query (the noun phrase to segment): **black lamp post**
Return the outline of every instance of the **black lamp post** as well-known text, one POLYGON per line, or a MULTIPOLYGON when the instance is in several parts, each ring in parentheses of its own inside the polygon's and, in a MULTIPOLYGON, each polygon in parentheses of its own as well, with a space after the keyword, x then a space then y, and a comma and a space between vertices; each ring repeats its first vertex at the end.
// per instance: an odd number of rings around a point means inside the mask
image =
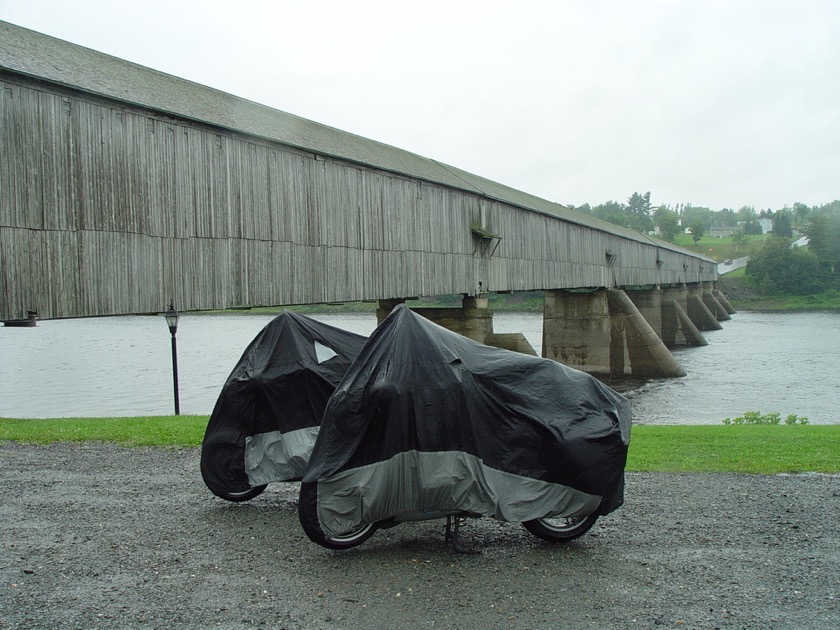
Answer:
POLYGON ((174 301, 171 301, 169 308, 164 315, 171 335, 171 344, 172 364, 173 378, 175 415, 180 415, 178 378, 177 359, 176 334, 179 316, 174 306, 174 301))

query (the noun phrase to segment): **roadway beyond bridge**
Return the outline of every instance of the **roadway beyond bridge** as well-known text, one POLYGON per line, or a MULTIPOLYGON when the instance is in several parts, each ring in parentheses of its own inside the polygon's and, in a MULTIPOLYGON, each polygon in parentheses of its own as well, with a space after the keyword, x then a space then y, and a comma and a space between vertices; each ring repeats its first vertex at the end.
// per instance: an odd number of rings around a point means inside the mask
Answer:
POLYGON ((732 309, 717 288, 717 264, 709 258, 424 157, 316 123, 5 22, 0 24, 0 320, 21 320, 35 311, 41 319, 160 312, 172 301, 182 311, 371 300, 380 301, 380 316, 408 297, 462 294, 464 307, 422 313, 478 341, 534 352, 521 337, 494 334, 485 296, 491 292, 544 290, 545 312, 542 355, 594 374, 642 377, 680 376, 684 373, 667 348, 679 345, 703 345, 702 331, 718 327, 732 309))

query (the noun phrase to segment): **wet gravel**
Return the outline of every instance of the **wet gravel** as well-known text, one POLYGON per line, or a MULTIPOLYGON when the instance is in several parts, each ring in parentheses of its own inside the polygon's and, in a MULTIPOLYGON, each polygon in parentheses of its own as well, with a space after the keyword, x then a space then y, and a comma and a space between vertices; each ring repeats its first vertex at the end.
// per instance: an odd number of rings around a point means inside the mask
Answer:
POLYGON ((839 628, 840 620, 840 477, 819 475, 786 476, 629 474, 625 506, 599 521, 589 535, 562 547, 541 542, 519 526, 483 519, 470 521, 462 530, 463 542, 482 551, 476 555, 454 554, 444 544, 441 521, 410 524, 379 532, 361 547, 339 553, 309 543, 297 522, 297 484, 275 484, 252 502, 234 505, 210 496, 199 476, 197 450, 125 449, 104 445, 32 446, 0 443, 0 516, 0 628, 343 628, 839 628))

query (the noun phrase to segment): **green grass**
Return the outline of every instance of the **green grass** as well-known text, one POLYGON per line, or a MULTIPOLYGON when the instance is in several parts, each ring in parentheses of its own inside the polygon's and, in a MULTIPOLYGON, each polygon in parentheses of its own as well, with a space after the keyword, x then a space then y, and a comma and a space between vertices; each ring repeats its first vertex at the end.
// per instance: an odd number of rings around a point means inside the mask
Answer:
POLYGON ((14 441, 39 444, 62 442, 102 442, 113 443, 123 446, 151 446, 188 447, 200 445, 207 425, 208 416, 198 416, 182 415, 172 416, 110 418, 9 419, 0 417, 0 441, 14 441))
POLYGON ((809 472, 840 473, 840 425, 747 425, 729 426, 705 425, 677 426, 673 425, 659 426, 633 426, 627 469, 633 471, 690 472, 726 472, 767 474, 809 472))
POLYGON ((840 294, 835 289, 820 294, 801 296, 778 295, 774 296, 761 296, 732 301, 733 307, 739 310, 745 310, 767 312, 801 312, 824 311, 840 311, 840 294))
POLYGON ((675 244, 712 258, 718 262, 722 262, 727 259, 733 259, 749 255, 758 249, 763 244, 764 236, 748 236, 744 242, 737 244, 733 243, 732 237, 719 238, 706 235, 695 244, 691 236, 687 234, 678 234, 674 240, 675 244))
POLYGON ((818 294, 804 295, 792 295, 788 294, 774 295, 767 295, 760 293, 755 284, 745 273, 743 267, 722 276, 722 289, 736 310, 746 310, 766 312, 801 312, 824 311, 840 311, 840 292, 836 289, 829 289, 818 294))
MULTIPOLYGON (((840 473, 840 425, 751 425, 725 426, 721 425, 659 426, 633 426, 627 470, 661 472, 726 472, 768 474, 806 472, 840 473)), ((0 418, 0 440, 39 444, 62 442, 101 442, 127 446, 192 447, 201 445, 208 416, 163 416, 128 418, 12 419, 0 418)))

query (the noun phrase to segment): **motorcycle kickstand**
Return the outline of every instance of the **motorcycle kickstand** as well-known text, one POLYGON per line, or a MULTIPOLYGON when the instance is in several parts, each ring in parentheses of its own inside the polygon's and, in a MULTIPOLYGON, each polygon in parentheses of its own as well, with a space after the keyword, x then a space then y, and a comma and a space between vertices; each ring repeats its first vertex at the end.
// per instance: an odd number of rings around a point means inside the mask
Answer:
POLYGON ((459 529, 460 523, 462 519, 456 515, 447 515, 447 519, 445 531, 445 543, 453 552, 467 554, 475 554, 480 553, 480 549, 465 548, 460 545, 459 529))

